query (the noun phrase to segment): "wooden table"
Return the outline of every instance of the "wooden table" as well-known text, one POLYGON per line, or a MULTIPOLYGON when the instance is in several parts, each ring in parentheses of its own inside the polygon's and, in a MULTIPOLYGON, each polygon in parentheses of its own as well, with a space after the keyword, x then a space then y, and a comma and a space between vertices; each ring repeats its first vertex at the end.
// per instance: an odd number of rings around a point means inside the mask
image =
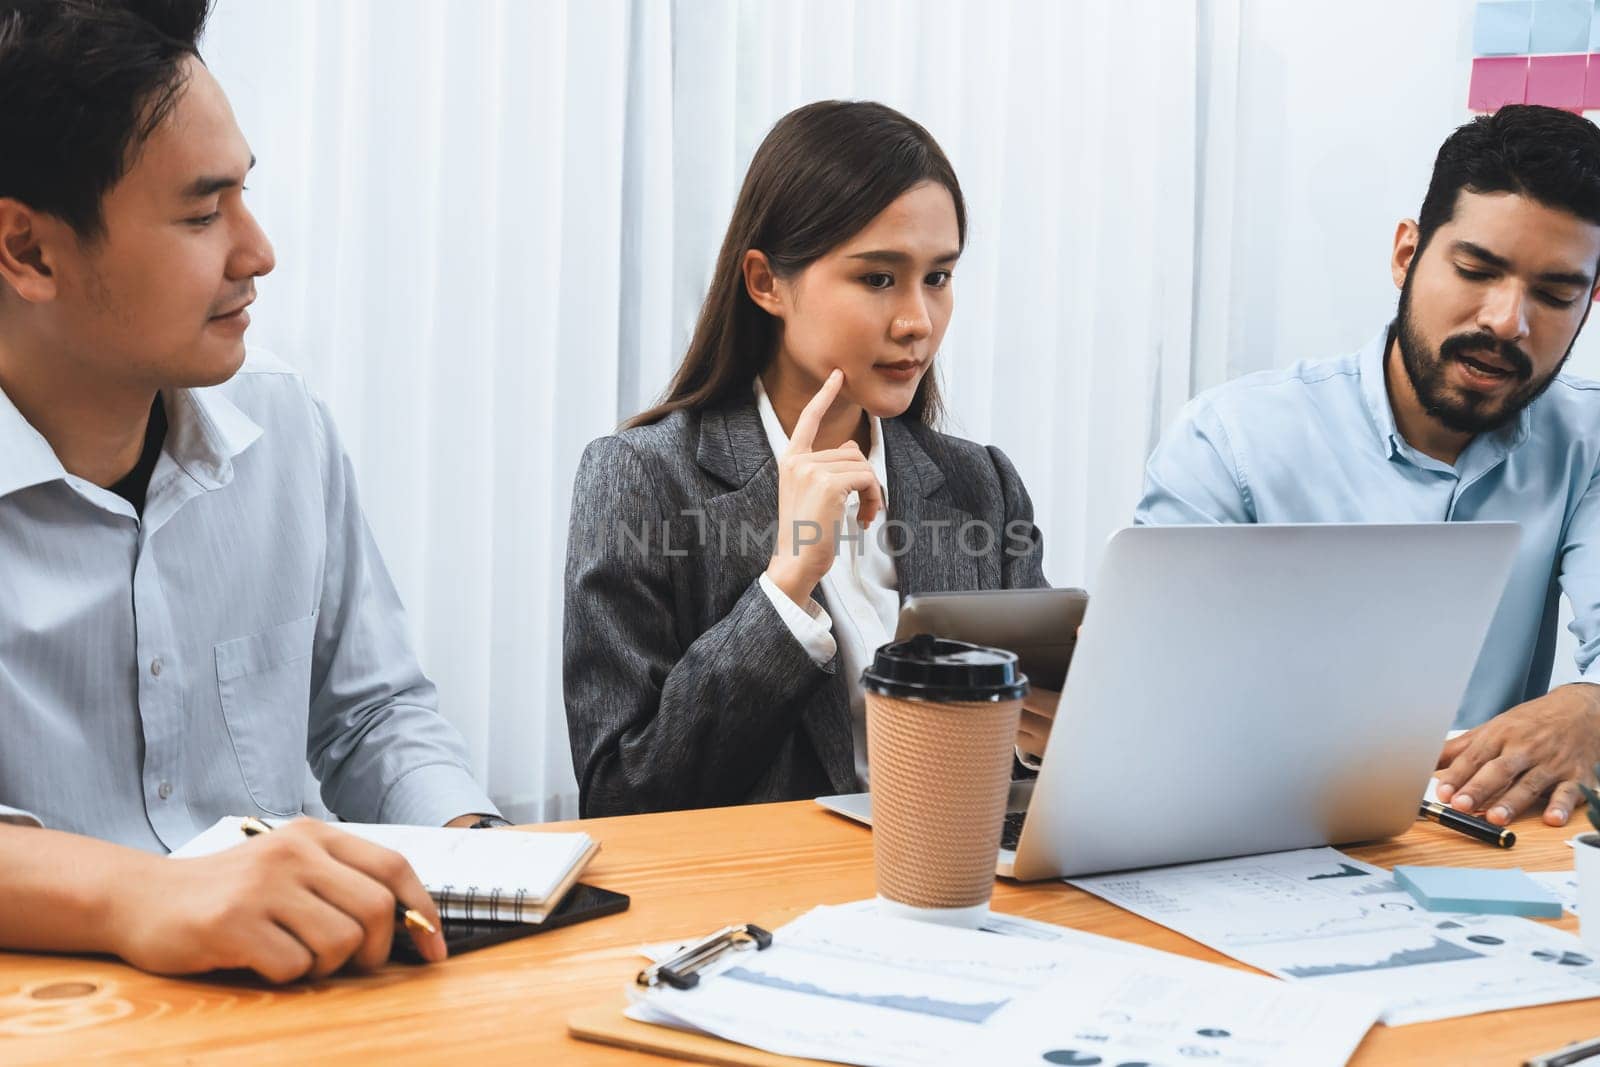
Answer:
MULTIPOLYGON (((869 832, 803 802, 597 820, 536 828, 553 830, 580 827, 604 843, 585 880, 633 896, 629 912, 468 954, 431 968, 392 966, 377 974, 273 988, 246 978, 166 979, 149 976, 115 961, 0 953, 0 1063, 15 1064, 118 1061, 255 1064, 274 1062, 440 1063, 468 1056, 473 1067, 495 1064, 613 1064, 669 1061, 576 1041, 566 1034, 567 1017, 593 1004, 622 1003, 623 989, 642 964, 635 951, 641 943, 696 936, 733 921, 779 926, 817 904, 854 901, 874 894, 869 832)), ((1374 1027, 1352 1062, 1359 1064, 1518 1064, 1527 1055, 1600 1034, 1600 1002, 1592 1000, 1396 1028, 1374 1027)), ((1554 830, 1527 818, 1515 826, 1521 839, 1511 852, 1496 850, 1424 821, 1398 840, 1349 851, 1375 864, 1417 863, 1571 869, 1570 829, 1554 830)), ((999 884, 994 909, 1068 925, 1235 967, 1217 953, 1062 883, 999 884)), ((1570 915, 1555 924, 1576 931, 1570 915)))

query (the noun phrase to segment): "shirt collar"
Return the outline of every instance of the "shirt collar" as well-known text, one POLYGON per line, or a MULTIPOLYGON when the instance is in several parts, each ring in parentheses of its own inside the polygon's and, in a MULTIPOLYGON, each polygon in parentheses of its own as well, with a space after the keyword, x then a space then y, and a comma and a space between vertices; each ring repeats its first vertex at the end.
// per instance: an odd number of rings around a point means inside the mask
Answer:
POLYGON ((1358 354, 1359 377, 1363 398, 1387 457, 1392 458, 1405 444, 1397 428, 1387 388, 1385 369, 1385 357, 1388 349, 1391 327, 1385 326, 1358 354))
POLYGON ((67 474, 48 442, 24 417, 4 391, 0 388, 0 498, 32 486, 66 478, 67 474))
MULTIPOLYGON (((259 427, 216 387, 204 389, 174 389, 162 393, 169 425, 164 452, 206 489, 220 488, 232 479, 232 460, 262 435, 259 427)), ((0 480, 0 499, 32 486, 70 478, 48 442, 0 388, 0 480)))
POLYGON ((207 388, 170 390, 164 393, 168 411, 169 429, 165 450, 180 467, 207 490, 217 489, 231 481, 233 474, 232 460, 244 451, 262 435, 262 429, 226 396, 221 386, 207 388))
MULTIPOLYGON (((1395 324, 1391 323, 1378 333, 1358 354, 1359 375, 1363 398, 1388 458, 1401 454, 1409 457, 1422 455, 1406 441, 1398 430, 1387 388, 1386 361, 1395 324)), ((1527 405, 1512 424, 1486 435, 1478 435, 1501 457, 1519 448, 1530 436, 1533 405, 1527 405)), ((1475 439, 1467 447, 1472 448, 1479 440, 1475 439)))
MULTIPOLYGON (((789 447, 789 437, 784 431, 759 376, 756 376, 753 385, 758 413, 774 456, 781 456, 789 447)), ((881 422, 878 417, 869 415, 870 440, 867 459, 878 481, 883 498, 883 507, 887 509, 888 480, 881 422)))

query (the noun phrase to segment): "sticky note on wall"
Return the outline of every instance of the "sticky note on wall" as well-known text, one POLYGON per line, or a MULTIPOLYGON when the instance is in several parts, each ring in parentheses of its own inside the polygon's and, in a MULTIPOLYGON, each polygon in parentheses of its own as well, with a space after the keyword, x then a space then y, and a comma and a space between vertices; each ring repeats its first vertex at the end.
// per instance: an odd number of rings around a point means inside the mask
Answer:
POLYGON ((1530 40, 1532 53, 1537 54, 1587 52, 1594 11, 1594 0, 1533 0, 1532 22, 1530 40))
POLYGON ((1526 102, 1568 109, 1581 109, 1584 102, 1588 55, 1577 55, 1533 56, 1530 61, 1527 77, 1526 102))
POLYGON ((1468 106, 1472 111, 1491 112, 1508 103, 1526 103, 1529 60, 1527 56, 1478 58, 1473 61, 1468 106))
POLYGON ((1474 55, 1481 56, 1526 55, 1529 50, 1533 13, 1533 0, 1480 0, 1476 8, 1474 26, 1474 55))

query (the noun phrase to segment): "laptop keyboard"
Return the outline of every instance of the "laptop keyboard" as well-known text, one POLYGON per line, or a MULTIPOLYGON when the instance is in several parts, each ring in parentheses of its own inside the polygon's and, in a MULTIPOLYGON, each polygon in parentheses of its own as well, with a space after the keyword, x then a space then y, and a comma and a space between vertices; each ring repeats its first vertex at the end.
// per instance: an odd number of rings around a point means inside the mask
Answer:
POLYGON ((1001 845, 1002 850, 1015 850, 1019 842, 1027 812, 1023 811, 1011 811, 1006 813, 1002 830, 1001 845))

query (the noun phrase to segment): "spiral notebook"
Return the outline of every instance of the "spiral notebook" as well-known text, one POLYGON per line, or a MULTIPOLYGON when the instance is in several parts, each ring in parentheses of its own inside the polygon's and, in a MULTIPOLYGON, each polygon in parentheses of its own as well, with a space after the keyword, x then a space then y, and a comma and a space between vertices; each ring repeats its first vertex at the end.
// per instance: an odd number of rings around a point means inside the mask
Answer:
MULTIPOLYGON (((338 823, 336 828, 403 854, 436 902, 444 919, 540 923, 556 908, 600 846, 586 833, 519 832, 349 823, 338 823)), ((246 842, 239 817, 225 817, 171 854, 173 858, 188 858, 215 853, 246 842)), ((265 820, 277 826, 288 820, 265 820)))

